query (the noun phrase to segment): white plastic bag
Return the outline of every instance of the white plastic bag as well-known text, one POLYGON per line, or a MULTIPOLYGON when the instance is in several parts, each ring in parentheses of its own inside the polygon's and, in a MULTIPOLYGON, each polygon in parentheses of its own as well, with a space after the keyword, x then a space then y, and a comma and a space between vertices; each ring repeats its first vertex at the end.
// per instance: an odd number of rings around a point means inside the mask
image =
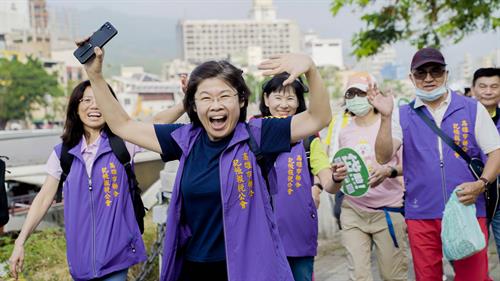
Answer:
POLYGON ((458 260, 471 256, 485 248, 486 244, 483 232, 482 232, 478 221, 476 217, 476 209, 474 204, 466 206, 459 201, 456 194, 457 189, 455 189, 452 194, 446 205, 442 221, 442 228, 441 232, 442 246, 444 255, 449 261, 458 260))

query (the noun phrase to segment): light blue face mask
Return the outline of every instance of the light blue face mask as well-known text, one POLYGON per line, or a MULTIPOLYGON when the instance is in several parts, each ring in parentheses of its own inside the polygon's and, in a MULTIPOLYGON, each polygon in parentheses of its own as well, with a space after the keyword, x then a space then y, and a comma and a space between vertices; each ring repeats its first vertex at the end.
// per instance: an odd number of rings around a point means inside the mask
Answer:
POLYGON ((448 90, 447 86, 446 85, 446 81, 445 81, 442 86, 439 87, 429 92, 420 89, 416 87, 415 88, 415 92, 416 96, 420 98, 423 101, 429 102, 434 101, 438 99, 445 94, 448 90))

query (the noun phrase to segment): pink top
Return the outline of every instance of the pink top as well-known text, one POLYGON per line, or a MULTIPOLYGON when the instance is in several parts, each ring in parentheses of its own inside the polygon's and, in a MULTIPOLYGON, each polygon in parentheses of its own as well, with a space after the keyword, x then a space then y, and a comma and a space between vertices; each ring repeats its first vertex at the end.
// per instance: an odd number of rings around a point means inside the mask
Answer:
MULTIPOLYGON (((361 127, 356 124, 355 119, 339 132, 339 148, 348 147, 354 149, 364 160, 370 173, 374 167, 380 167, 380 164, 376 161, 374 148, 377 135, 380 125, 380 117, 375 123, 367 127, 361 127)), ((354 206, 366 211, 376 211, 372 208, 387 207, 401 207, 403 203, 404 186, 403 188, 400 178, 386 178, 382 183, 374 188, 370 188, 368 192, 362 197, 355 197, 345 196, 345 199, 354 206)), ((395 166, 400 163, 401 155, 401 148, 397 155, 385 166, 395 166)))
MULTIPOLYGON (((82 135, 82 139, 81 153, 86 165, 87 174, 90 175, 95 157, 97 153, 101 140, 101 135, 91 144, 87 145, 85 138, 82 135)), ((60 161, 55 152, 53 150, 46 164, 46 172, 50 175, 59 180, 62 173, 62 169, 60 166, 60 161)), ((127 142, 125 142, 126 147, 132 159, 135 154, 144 150, 140 147, 135 145, 127 142)))

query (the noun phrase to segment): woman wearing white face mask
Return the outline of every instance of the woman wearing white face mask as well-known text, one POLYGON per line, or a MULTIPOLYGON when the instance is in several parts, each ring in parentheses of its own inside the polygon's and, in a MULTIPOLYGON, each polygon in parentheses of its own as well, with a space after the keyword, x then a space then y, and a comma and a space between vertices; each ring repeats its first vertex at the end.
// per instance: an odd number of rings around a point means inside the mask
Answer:
POLYGON ((375 142, 380 123, 380 115, 367 100, 367 91, 370 84, 374 84, 375 80, 370 74, 363 72, 349 76, 347 89, 344 96, 346 105, 346 111, 352 115, 352 121, 339 132, 339 148, 349 147, 357 151, 364 160, 370 173, 369 183, 372 188, 362 197, 358 198, 345 196, 341 206, 341 217, 340 215, 342 243, 346 247, 348 256, 349 280, 372 280, 370 260, 372 244, 375 248, 379 271, 383 280, 406 280, 408 268, 406 226, 403 215, 397 211, 402 207, 404 190, 400 180, 395 178, 402 173, 399 161, 400 154, 392 159, 385 165, 378 164, 375 158, 375 142))

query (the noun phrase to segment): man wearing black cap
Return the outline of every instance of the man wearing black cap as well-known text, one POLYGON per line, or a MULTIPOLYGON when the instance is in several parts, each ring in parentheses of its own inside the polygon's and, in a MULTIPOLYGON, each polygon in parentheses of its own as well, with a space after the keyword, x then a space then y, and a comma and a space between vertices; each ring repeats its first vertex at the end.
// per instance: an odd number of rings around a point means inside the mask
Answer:
MULTIPOLYGON (((483 193, 487 183, 494 180, 500 171, 500 137, 484 106, 472 99, 458 95, 447 87, 448 72, 444 58, 440 51, 432 48, 425 48, 416 52, 412 60, 409 77, 415 88, 415 100, 393 112, 393 100, 391 96, 384 96, 375 88, 369 89, 369 99, 372 104, 382 115, 380 127, 375 146, 377 160, 383 164, 389 161, 403 143, 403 172, 406 190, 405 199, 405 216, 407 223, 409 240, 413 258, 416 280, 441 280, 443 273, 442 263, 441 222, 445 205, 455 188, 460 189, 457 193, 458 199, 465 205, 475 204, 480 227, 487 239, 485 203, 483 193), (489 157, 480 179, 476 180, 470 171, 465 160, 440 139, 416 112, 422 112, 471 157, 479 159, 482 152, 489 157)), ((486 248, 469 257, 454 261, 455 280, 489 280, 486 248)))

